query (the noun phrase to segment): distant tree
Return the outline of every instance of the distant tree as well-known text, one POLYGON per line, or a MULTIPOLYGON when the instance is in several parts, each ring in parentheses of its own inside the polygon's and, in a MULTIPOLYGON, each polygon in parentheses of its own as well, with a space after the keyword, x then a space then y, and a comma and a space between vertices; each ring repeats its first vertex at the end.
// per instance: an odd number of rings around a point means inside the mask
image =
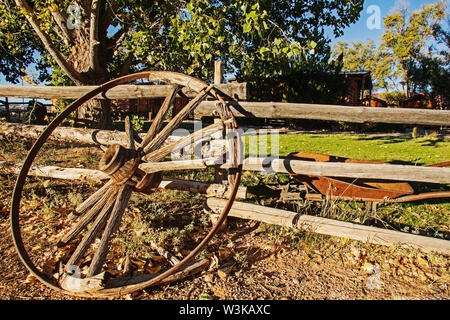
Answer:
POLYGON ((353 43, 339 42, 333 47, 333 57, 343 55, 343 71, 371 71, 375 80, 374 87, 383 88, 388 91, 398 91, 397 85, 402 83, 404 96, 409 97, 411 93, 419 89, 431 91, 431 82, 435 83, 434 87, 438 88, 440 83, 446 84, 445 68, 441 63, 449 59, 448 50, 449 34, 442 26, 442 22, 445 15, 445 5, 443 1, 424 6, 419 10, 410 14, 406 8, 400 8, 399 12, 394 13, 385 17, 384 22, 385 28, 381 43, 377 48, 372 39, 365 42, 358 41, 353 43), (447 43, 447 50, 438 53, 431 50, 430 45, 433 40, 438 42, 442 45, 447 43))
POLYGON ((392 56, 395 62, 395 66, 403 84, 405 94, 410 97, 412 83, 408 71, 417 61, 417 58, 423 54, 428 48, 428 41, 433 40, 436 26, 442 21, 445 16, 445 2, 438 2, 433 4, 423 5, 421 9, 410 14, 405 10, 387 16, 384 20, 384 25, 385 29, 382 38, 381 50, 385 50, 388 54, 392 56))
POLYGON ((442 59, 442 57, 420 55, 409 68, 408 75, 412 85, 412 92, 419 92, 427 94, 435 103, 439 108, 447 108, 450 101, 450 94, 449 90, 450 86, 450 66, 449 62, 442 59))
POLYGON ((343 71, 366 71, 372 73, 375 88, 382 88, 389 90, 395 87, 395 74, 393 66, 394 64, 392 56, 376 47, 373 40, 369 40, 365 42, 359 41, 349 43, 340 41, 333 46, 333 57, 336 58, 342 55, 343 59, 343 71))

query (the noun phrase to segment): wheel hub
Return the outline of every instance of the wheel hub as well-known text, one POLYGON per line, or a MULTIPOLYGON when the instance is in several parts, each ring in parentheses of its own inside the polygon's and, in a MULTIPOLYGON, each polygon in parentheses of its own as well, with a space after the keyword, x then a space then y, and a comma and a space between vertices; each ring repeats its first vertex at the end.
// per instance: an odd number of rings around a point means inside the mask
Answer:
POLYGON ((99 164, 99 169, 110 176, 119 184, 126 183, 129 179, 133 177, 138 167, 140 160, 139 153, 135 150, 125 148, 120 145, 116 144, 110 146, 106 151, 102 157, 99 164))

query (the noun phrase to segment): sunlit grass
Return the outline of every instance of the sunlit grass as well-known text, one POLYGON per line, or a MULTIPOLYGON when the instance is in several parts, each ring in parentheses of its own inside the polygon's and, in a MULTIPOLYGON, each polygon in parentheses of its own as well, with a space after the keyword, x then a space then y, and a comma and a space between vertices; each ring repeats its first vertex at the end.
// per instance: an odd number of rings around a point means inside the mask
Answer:
POLYGON ((257 154, 265 154, 269 155, 278 152, 279 157, 284 157, 293 152, 312 152, 359 159, 384 161, 398 164, 427 165, 446 161, 450 161, 450 141, 436 138, 434 137, 415 139, 403 137, 376 137, 364 135, 348 135, 340 134, 330 135, 290 134, 281 134, 277 136, 263 135, 257 136, 245 136, 244 139, 246 156, 253 156, 257 154))

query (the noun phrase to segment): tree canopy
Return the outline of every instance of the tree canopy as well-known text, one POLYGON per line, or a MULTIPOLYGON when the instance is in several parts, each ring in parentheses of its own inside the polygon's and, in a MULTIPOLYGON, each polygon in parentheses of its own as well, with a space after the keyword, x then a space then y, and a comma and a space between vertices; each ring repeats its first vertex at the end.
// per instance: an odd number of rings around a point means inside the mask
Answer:
MULTIPOLYGON (((208 77, 214 59, 223 59, 229 71, 243 76, 255 74, 269 76, 295 67, 305 55, 316 56, 326 55, 329 51, 329 40, 325 35, 326 28, 330 28, 336 36, 342 35, 343 29, 358 19, 363 2, 359 0, 269 1, 255 0, 249 1, 239 0, 217 1, 201 0, 179 1, 153 1, 93 0, 89 1, 49 0, 34 1, 18 0, 0 0, 0 46, 7 54, 1 56, 2 64, 8 68, 2 71, 10 82, 17 79, 21 69, 36 61, 43 80, 48 76, 44 67, 50 67, 60 75, 64 75, 76 84, 89 84, 103 81, 134 69, 168 69, 208 77)), ((55 83, 63 81, 53 76, 55 83)))
POLYGON ((213 61, 220 58, 224 63, 226 72, 235 74, 238 79, 256 83, 260 80, 287 74, 329 62, 330 40, 326 35, 328 29, 336 36, 341 35, 346 27, 357 21, 363 6, 363 0, 193 0, 161 0, 157 1, 141 0, 131 1, 119 0, 0 0, 0 33, 1 71, 9 82, 17 82, 28 66, 35 64, 41 81, 50 81, 55 85, 65 84, 86 85, 98 84, 120 75, 142 70, 157 69, 177 71, 200 77, 205 80, 211 78, 213 61))
POLYGON ((375 86, 393 91, 398 83, 403 86, 405 95, 408 96, 419 89, 425 92, 439 87, 439 83, 448 78, 448 50, 449 46, 448 33, 442 28, 446 7, 444 2, 437 2, 433 4, 423 5, 421 9, 411 13, 407 10, 402 10, 389 15, 384 18, 384 30, 380 45, 376 47, 373 41, 348 43, 340 42, 333 48, 333 56, 344 55, 343 70, 362 71, 371 71, 375 79, 375 86), (448 49, 439 51, 435 48, 438 41, 448 49))

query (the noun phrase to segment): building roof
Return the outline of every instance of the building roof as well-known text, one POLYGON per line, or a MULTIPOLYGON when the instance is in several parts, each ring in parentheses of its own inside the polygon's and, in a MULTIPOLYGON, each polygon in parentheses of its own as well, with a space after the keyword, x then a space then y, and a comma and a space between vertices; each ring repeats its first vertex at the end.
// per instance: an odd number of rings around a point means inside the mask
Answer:
POLYGON ((349 78, 357 80, 365 81, 364 86, 365 89, 372 89, 373 87, 373 85, 371 77, 371 72, 361 71, 348 71, 339 73, 345 76, 345 78, 349 78))

